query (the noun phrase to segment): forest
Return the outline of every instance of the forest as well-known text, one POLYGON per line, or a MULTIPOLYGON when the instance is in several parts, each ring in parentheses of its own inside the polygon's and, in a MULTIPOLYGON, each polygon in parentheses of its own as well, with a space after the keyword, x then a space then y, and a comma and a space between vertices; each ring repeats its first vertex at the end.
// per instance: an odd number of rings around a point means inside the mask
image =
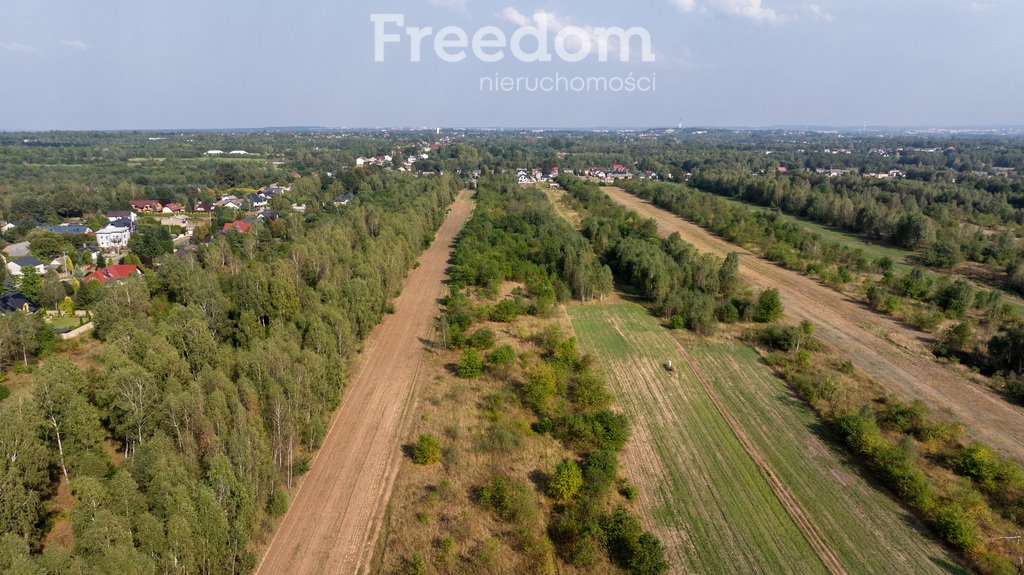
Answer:
MULTIPOLYGON (((41 342, 18 352, 48 357, 32 374, 33 383, 0 402, 0 445, 3 449, 0 566, 5 573, 126 572, 244 573, 253 570, 256 544, 288 506, 286 490, 308 467, 308 458, 324 438, 328 419, 340 399, 350 365, 370 329, 380 321, 403 278, 440 224, 458 186, 454 179, 388 175, 367 180, 366 193, 350 208, 290 218, 283 238, 260 232, 238 237, 219 236, 184 256, 165 257, 155 271, 98 289, 89 305, 100 345, 93 357, 68 356, 41 342), (72 550, 43 543, 54 526, 52 501, 68 488, 77 501, 68 518, 75 543, 72 550)), ((7 321, 14 327, 36 320, 12 314, 7 321)), ((327 199, 331 194, 317 182, 315 191, 327 199)))

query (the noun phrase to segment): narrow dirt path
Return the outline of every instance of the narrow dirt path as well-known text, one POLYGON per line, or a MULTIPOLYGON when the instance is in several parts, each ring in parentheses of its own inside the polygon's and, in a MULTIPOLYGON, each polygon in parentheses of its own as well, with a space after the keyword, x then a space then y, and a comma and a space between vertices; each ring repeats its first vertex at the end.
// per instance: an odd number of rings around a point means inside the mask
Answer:
POLYGON ((680 343, 673 338, 673 342, 720 415, 725 421, 743 448, 756 465, 770 487, 811 546, 832 575, 847 575, 846 569, 822 536, 806 512, 771 468, 767 460, 749 438, 710 384, 698 361, 694 359, 680 343))
POLYGON ((814 322, 817 337, 837 349, 858 367, 890 391, 906 399, 921 399, 934 410, 966 426, 969 436, 986 443, 1005 455, 1024 464, 1024 409, 1011 404, 996 394, 971 382, 952 368, 938 364, 921 345, 896 346, 893 341, 917 343, 921 334, 870 310, 841 294, 807 277, 780 267, 703 229, 618 188, 601 188, 615 201, 657 222, 660 235, 667 236, 677 231, 684 240, 695 245, 701 251, 724 256, 731 252, 741 254, 740 274, 750 286, 760 289, 774 288, 779 290, 789 318, 814 322))
POLYGON ((473 205, 468 192, 463 192, 455 202, 432 244, 419 260, 420 264, 406 279, 402 294, 396 303, 396 313, 386 317, 370 336, 359 371, 346 388, 345 395, 323 446, 313 459, 310 471, 302 482, 287 513, 279 525, 257 570, 261 574, 358 574, 368 567, 400 459, 401 435, 413 396, 413 385, 422 355, 421 339, 429 334, 437 310, 448 260, 454 240, 472 212, 473 205))

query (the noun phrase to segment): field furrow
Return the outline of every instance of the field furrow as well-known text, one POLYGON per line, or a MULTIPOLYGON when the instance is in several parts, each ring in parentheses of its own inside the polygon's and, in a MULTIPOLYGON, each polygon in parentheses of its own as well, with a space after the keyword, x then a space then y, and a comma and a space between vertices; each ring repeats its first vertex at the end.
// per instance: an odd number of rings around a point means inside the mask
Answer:
POLYGON ((773 375, 750 348, 728 342, 684 347, 639 305, 627 304, 573 307, 570 312, 581 347, 603 366, 619 402, 633 419, 635 431, 624 458, 641 489, 640 512, 666 543, 677 571, 701 573, 826 573, 818 554, 826 553, 837 569, 852 573, 958 573, 959 565, 921 530, 914 518, 862 476, 858 468, 826 443, 814 414, 773 375), (775 491, 749 453, 763 459, 762 466, 778 484, 775 491), (667 359, 676 365, 675 375, 662 368, 667 359), (726 420, 726 415, 747 445, 746 450, 726 420), (807 537, 820 538, 812 548, 807 537), (798 512, 799 527, 791 516, 798 512), (720 401, 717 409, 711 395, 720 401))

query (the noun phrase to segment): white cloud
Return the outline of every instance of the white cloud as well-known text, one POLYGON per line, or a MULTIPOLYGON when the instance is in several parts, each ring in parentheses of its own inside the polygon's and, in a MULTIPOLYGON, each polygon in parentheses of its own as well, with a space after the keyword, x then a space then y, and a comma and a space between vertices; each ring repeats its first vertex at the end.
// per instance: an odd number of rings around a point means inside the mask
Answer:
POLYGON ((671 4, 684 12, 701 11, 699 12, 712 11, 722 13, 729 16, 746 19, 761 24, 782 24, 795 18, 781 14, 774 9, 763 5, 763 0, 705 0, 701 3, 697 0, 670 0, 671 4))
MULTIPOLYGON (((508 5, 498 13, 497 17, 520 27, 532 25, 546 29, 549 35, 553 37, 566 28, 572 26, 576 28, 575 32, 583 34, 590 42, 590 49, 588 56, 597 53, 605 53, 611 55, 610 58, 615 58, 614 54, 618 54, 620 43, 615 36, 598 34, 593 26, 578 26, 571 24, 569 19, 552 12, 544 10, 537 10, 531 16, 527 16, 514 7, 508 5)), ((567 37, 567 49, 576 50, 580 48, 581 41, 575 34, 567 37)), ((631 45, 630 55, 639 58, 645 56, 639 51, 633 50, 631 45)))
POLYGON ((833 15, 825 10, 820 6, 816 4, 810 4, 805 8, 811 13, 815 20, 827 22, 832 22, 834 19, 833 15))
POLYGON ((778 24, 783 23, 786 19, 773 9, 762 6, 762 0, 717 0, 715 3, 720 10, 728 14, 739 17, 745 18, 758 23, 778 24))
POLYGON ((90 47, 90 45, 80 40, 63 40, 62 43, 63 45, 79 50, 88 50, 90 47))
POLYGON ((512 23, 518 26, 525 26, 530 24, 531 20, 512 6, 507 6, 500 11, 497 16, 502 19, 512 23))
POLYGON ((16 42, 0 42, 0 50, 28 53, 29 52, 35 52, 36 50, 34 47, 16 42))
POLYGON ((465 11, 466 7, 466 0, 429 0, 430 4, 457 11, 465 11))

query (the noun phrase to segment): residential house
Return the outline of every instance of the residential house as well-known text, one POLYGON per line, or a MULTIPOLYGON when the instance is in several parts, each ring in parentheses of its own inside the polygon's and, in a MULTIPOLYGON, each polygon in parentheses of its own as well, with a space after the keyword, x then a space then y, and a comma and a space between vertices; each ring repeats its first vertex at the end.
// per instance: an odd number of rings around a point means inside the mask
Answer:
POLYGON ((76 225, 64 223, 58 226, 37 226, 36 229, 59 234, 91 234, 92 230, 83 225, 76 225))
POLYGON ((14 229, 17 227, 14 223, 8 222, 3 222, 0 226, 0 232, 6 232, 14 229))
POLYGON ((194 206, 194 211, 198 213, 212 213, 215 209, 215 205, 211 202, 204 202, 200 201, 202 202, 197 202, 194 206))
POLYGON ((99 269, 86 276, 83 281, 97 280, 102 286, 111 281, 118 281, 136 275, 142 275, 137 265, 115 265, 99 269))
POLYGON ((39 309, 39 306, 31 302, 25 295, 20 292, 11 292, 0 295, 0 314, 6 314, 18 311, 25 313, 33 313, 39 309))
POLYGON ((14 259, 8 262, 7 265, 8 272, 13 276, 21 276, 25 268, 31 267, 35 269, 38 275, 42 276, 46 272, 44 263, 31 256, 26 256, 20 258, 14 259))
POLYGON ((134 225, 137 221, 137 214, 132 211, 108 211, 106 215, 109 221, 113 222, 114 221, 122 219, 128 219, 134 225))
POLYGON ((80 254, 81 253, 88 254, 94 264, 98 260, 98 256, 100 252, 99 248, 95 246, 84 246, 78 250, 80 254))
POLYGON ((130 220, 122 219, 114 222, 96 232, 96 237, 99 248, 108 250, 121 249, 127 247, 132 231, 130 220))
POLYGON ((334 206, 337 207, 346 206, 354 199, 354 195, 352 193, 348 193, 341 196, 336 197, 333 201, 334 206))
POLYGON ((248 217, 241 220, 224 224, 223 230, 225 233, 231 231, 236 231, 243 234, 249 230, 254 220, 254 217, 248 217))
POLYGON ((247 199, 252 207, 254 209, 258 209, 263 208, 267 206, 269 202, 269 197, 262 193, 255 193, 247 195, 247 199))
POLYGON ((161 211, 163 206, 159 201, 145 199, 143 200, 130 200, 131 207, 137 212, 152 213, 156 213, 161 211))
POLYGON ((243 204, 242 200, 233 195, 229 195, 221 198, 221 200, 215 206, 230 209, 240 210, 243 208, 243 204))
POLYGON ((282 187, 276 185, 272 185, 263 188, 259 191, 268 197, 274 197, 285 194, 288 190, 288 188, 282 187))
POLYGON ((30 255, 30 242, 25 241, 13 244, 11 244, 3 248, 3 253, 9 258, 18 258, 30 255))
POLYGON ((179 204, 171 202, 172 203, 165 204, 162 209, 162 213, 176 213, 183 212, 184 208, 179 204))
POLYGON ((274 221, 280 218, 277 212, 270 210, 265 210, 257 214, 256 218, 261 220, 270 221, 274 221))

